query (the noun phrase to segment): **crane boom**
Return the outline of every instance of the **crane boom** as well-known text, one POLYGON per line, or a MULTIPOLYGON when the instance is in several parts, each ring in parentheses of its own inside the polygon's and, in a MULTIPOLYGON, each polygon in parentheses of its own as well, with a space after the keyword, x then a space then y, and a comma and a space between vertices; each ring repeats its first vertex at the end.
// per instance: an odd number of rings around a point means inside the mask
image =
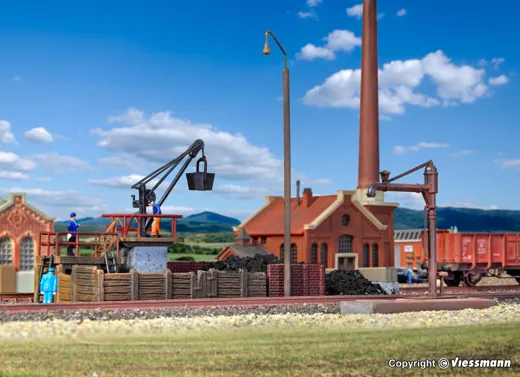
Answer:
MULTIPOLYGON (((165 201, 193 159, 202 151, 202 156, 197 162, 197 172, 193 173, 187 174, 188 183, 195 178, 199 178, 199 182, 202 182, 202 187, 195 185, 193 189, 190 184, 190 190, 211 190, 213 185, 214 173, 207 173, 207 161, 204 152, 204 141, 198 138, 187 150, 177 157, 148 175, 130 187, 139 191, 139 200, 135 200, 135 195, 131 195, 133 208, 139 208, 139 214, 146 214, 146 208, 149 202, 156 202, 161 206, 165 201), (155 191, 162 183, 182 161, 186 157, 188 157, 184 164, 162 196, 157 202, 155 191), (164 172, 167 173, 150 189, 145 188, 147 184, 164 172), (203 172, 198 171, 200 162, 203 162, 205 167, 203 172)), ((141 236, 146 236, 146 229, 152 220, 151 218, 146 221, 140 221, 139 228, 141 236)))

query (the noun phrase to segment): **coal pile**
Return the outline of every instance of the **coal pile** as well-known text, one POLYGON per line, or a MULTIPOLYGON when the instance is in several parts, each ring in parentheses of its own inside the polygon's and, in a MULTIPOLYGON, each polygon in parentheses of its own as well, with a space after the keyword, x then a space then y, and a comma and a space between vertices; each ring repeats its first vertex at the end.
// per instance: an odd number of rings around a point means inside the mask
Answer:
POLYGON ((326 274, 325 281, 326 295, 385 295, 386 293, 379 284, 374 284, 368 280, 357 270, 335 270, 326 274))
POLYGON ((280 264, 284 263, 272 254, 257 254, 253 257, 246 257, 230 256, 223 261, 219 261, 212 263, 205 268, 206 271, 212 268, 221 271, 238 271, 241 269, 246 270, 250 272, 262 272, 267 273, 267 265, 272 264, 280 264))

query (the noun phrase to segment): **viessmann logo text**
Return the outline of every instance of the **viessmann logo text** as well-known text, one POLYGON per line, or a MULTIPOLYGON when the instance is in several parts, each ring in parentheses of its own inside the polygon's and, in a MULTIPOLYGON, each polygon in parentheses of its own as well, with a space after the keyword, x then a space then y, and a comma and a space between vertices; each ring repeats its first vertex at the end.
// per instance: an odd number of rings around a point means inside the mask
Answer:
POLYGON ((438 368, 442 369, 455 368, 511 368, 511 360, 474 359, 462 359, 457 357, 453 359, 442 358, 438 359, 401 360, 392 359, 388 361, 389 368, 410 369, 423 369, 438 368))
MULTIPOLYGON (((451 367, 454 368, 473 368, 471 367, 477 368, 481 367, 482 368, 489 368, 487 367, 495 368, 493 367, 500 368, 507 368, 511 367, 511 360, 485 360, 487 359, 479 360, 471 360, 455 358, 451 360, 451 367)), ((439 367, 440 365, 441 359, 439 361, 439 367)), ((444 360, 449 361, 445 359, 444 360)))

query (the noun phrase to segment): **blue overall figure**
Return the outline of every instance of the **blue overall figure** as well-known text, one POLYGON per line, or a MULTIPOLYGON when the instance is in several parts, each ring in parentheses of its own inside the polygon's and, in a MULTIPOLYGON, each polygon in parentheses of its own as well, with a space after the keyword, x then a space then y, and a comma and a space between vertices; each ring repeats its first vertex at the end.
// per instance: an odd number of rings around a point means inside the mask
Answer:
POLYGON ((40 284, 40 290, 43 294, 43 304, 51 304, 56 293, 57 289, 57 278, 54 274, 54 268, 50 267, 47 272, 42 278, 40 284))
POLYGON ((408 284, 412 284, 412 276, 413 272, 411 268, 407 269, 407 282, 408 284))
MULTIPOLYGON (((70 215, 70 220, 68 224, 67 231, 72 233, 67 234, 67 242, 76 242, 76 237, 77 235, 73 232, 77 232, 80 225, 76 223, 76 213, 72 212, 70 215)), ((75 248, 72 244, 67 247, 67 256, 75 256, 74 249, 75 248)))

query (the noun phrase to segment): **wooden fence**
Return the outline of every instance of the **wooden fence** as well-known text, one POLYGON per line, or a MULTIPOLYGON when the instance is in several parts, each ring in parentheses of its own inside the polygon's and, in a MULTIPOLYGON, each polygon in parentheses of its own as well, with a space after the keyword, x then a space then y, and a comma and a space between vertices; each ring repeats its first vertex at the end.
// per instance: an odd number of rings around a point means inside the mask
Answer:
POLYGON ((134 269, 127 273, 114 273, 106 274, 96 266, 86 266, 74 265, 72 271, 72 275, 67 275, 59 271, 58 276, 58 302, 99 301, 161 300, 166 299, 261 297, 267 297, 267 279, 265 273, 251 273, 241 270, 237 272, 225 272, 213 270, 184 273, 172 273, 168 268, 162 273, 137 273, 134 269))

